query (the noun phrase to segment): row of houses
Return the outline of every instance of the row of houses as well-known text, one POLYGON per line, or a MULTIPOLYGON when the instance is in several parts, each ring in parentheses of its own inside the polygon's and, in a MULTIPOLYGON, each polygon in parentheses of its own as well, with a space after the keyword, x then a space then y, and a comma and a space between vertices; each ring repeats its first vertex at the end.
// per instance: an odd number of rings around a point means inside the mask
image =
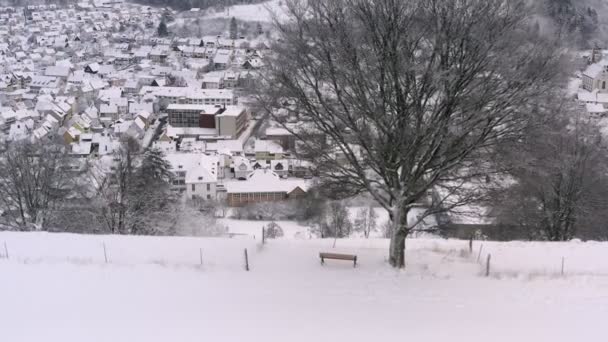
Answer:
MULTIPOLYGON (((302 198, 310 188, 311 165, 295 158, 295 139, 288 131, 275 126, 263 127, 249 108, 248 99, 239 96, 239 89, 254 85, 269 45, 262 39, 230 39, 222 35, 182 38, 156 37, 156 28, 166 10, 115 1, 83 1, 75 6, 61 7, 31 7, 25 13, 0 13, 0 30, 13 33, 0 36, 0 141, 13 141, 27 139, 40 144, 59 139, 66 145, 75 163, 103 164, 117 152, 124 137, 137 139, 143 148, 154 147, 164 151, 174 174, 173 189, 190 199, 224 201, 233 207, 264 201, 278 201, 302 198)), ((111 168, 102 168, 104 172, 111 173, 111 168)))
POLYGON ((174 189, 185 194, 190 199, 200 198, 205 200, 224 201, 231 206, 242 206, 254 203, 270 201, 280 201, 303 198, 312 183, 302 178, 287 178, 289 172, 300 169, 301 164, 287 160, 275 161, 266 165, 257 162, 253 165, 248 159, 227 154, 208 155, 199 153, 169 153, 167 158, 175 175, 173 182, 174 189))

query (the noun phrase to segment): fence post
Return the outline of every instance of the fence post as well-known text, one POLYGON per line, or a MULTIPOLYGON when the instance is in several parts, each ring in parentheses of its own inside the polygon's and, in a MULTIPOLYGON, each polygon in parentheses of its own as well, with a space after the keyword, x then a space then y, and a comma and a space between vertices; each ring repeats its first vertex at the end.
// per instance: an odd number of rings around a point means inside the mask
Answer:
POLYGON ((561 276, 564 276, 564 269, 565 259, 566 258, 562 257, 561 264, 561 276))
POLYGON ((487 258, 486 269, 486 277, 488 277, 490 273, 490 268, 491 254, 488 254, 487 258))
POLYGON ((245 247, 244 252, 245 266, 245 270, 248 271, 249 271, 248 255, 247 250, 245 247))
POLYGON ((469 241, 469 251, 471 255, 473 252, 473 235, 471 235, 469 241))
POLYGON ((202 267, 203 263, 203 259, 202 248, 199 248, 200 260, 200 264, 202 267))
POLYGON ((480 260, 481 255, 483 247, 483 242, 480 246, 479 253, 478 252, 477 262, 481 261, 480 260))
POLYGON ((265 228, 263 225, 262 230, 262 245, 266 244, 265 243, 265 228))
POLYGON ((104 241, 103 243, 103 247, 104 255, 105 263, 108 263, 108 260, 106 246, 104 241))
POLYGON ((4 241, 4 242, 5 258, 8 259, 9 259, 9 254, 6 241, 4 241))

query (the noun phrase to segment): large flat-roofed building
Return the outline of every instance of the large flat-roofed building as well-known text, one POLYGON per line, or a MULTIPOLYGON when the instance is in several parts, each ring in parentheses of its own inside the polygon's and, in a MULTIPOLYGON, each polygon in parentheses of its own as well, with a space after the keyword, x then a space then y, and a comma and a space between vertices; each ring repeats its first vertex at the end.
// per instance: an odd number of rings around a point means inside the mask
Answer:
POLYGON ((172 132, 175 131, 177 136, 215 136, 222 139, 235 139, 239 137, 244 130, 248 127, 249 117, 247 110, 245 108, 237 106, 229 106, 189 104, 172 104, 167 107, 169 119, 169 124, 172 132), (183 134, 179 133, 181 128, 185 128, 190 130, 183 130, 183 134))
POLYGON ((261 202, 273 202, 294 199, 299 199, 305 196, 309 185, 305 181, 299 180, 281 180, 278 174, 268 169, 259 169, 250 173, 245 180, 228 182, 224 183, 227 193, 227 204, 232 207, 238 207, 261 202))
POLYGON ((201 89, 189 87, 161 87, 145 86, 140 91, 140 95, 145 96, 156 96, 159 100, 166 101, 170 104, 182 103, 187 104, 214 105, 230 106, 238 104, 238 98, 232 89, 201 89))
POLYGON ((172 104, 167 107, 167 111, 169 116, 169 125, 176 127, 192 127, 211 128, 215 128, 215 116, 220 113, 223 109, 218 106, 194 104, 172 104))
POLYGON ((249 118, 248 113, 245 108, 236 106, 230 106, 225 109, 222 113, 215 116, 216 122, 216 127, 218 132, 218 136, 225 137, 230 139, 234 139, 238 137, 248 126, 249 118))

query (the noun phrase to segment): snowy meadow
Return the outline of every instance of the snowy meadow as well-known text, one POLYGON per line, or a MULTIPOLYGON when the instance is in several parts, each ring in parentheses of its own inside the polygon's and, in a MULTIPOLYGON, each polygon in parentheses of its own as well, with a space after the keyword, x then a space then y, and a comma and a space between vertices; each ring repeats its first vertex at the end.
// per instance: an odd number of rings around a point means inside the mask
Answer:
POLYGON ((406 270, 393 270, 386 262, 387 239, 339 239, 334 249, 332 239, 268 239, 263 246, 259 237, 209 238, 94 236, 63 234, 1 232, 0 237, 0 275, 0 339, 7 341, 244 341, 330 341, 335 340, 364 341, 387 337, 433 341, 455 340, 480 341, 573 341, 597 341, 601 327, 596 320, 608 314, 608 265, 605 261, 608 244, 591 242, 547 243, 510 242, 504 243, 474 241, 471 254, 467 240, 413 239, 407 241, 406 270), (322 267, 318 252, 350 253, 358 255, 358 266, 353 268, 352 262, 329 260, 322 267), (485 259, 492 253, 490 277, 485 276, 485 259), (249 272, 244 267, 244 249, 248 250, 249 272), (561 272, 562 257, 565 261, 563 276, 561 272))

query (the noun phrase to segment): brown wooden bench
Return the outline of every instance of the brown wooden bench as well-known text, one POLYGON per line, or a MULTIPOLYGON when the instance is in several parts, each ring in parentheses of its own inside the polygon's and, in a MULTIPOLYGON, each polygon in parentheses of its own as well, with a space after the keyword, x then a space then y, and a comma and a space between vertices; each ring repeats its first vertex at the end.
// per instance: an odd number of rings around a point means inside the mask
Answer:
POLYGON ((326 253, 321 252, 319 255, 321 262, 322 266, 324 263, 325 259, 344 260, 353 261, 354 263, 354 267, 356 267, 357 260, 357 256, 355 255, 344 254, 332 253, 326 253))

